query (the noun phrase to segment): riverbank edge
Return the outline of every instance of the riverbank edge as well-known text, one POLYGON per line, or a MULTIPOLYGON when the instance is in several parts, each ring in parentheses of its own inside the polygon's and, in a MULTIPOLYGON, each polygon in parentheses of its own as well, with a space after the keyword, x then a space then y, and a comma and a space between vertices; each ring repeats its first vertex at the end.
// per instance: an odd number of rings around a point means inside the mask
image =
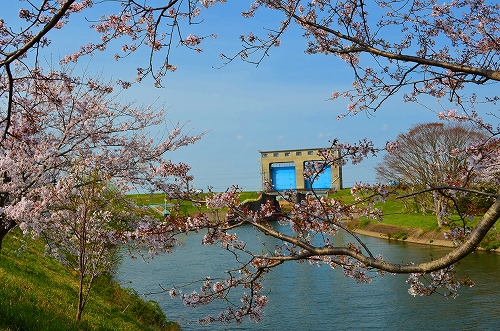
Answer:
MULTIPOLYGON (((447 247, 455 247, 454 242, 444 239, 436 239, 418 238, 413 236, 409 236, 405 239, 395 238, 390 238, 386 231, 385 233, 363 229, 357 228, 351 229, 354 233, 372 237, 383 239, 390 241, 399 241, 419 244, 424 245, 429 245, 447 247)), ((394 229, 393 227, 388 227, 388 231, 394 229)), ((401 228, 399 229, 403 230, 406 228, 401 228)))
MULTIPOLYGON (((457 246, 452 241, 445 239, 443 232, 428 231, 424 231, 420 229, 403 227, 381 223, 369 223, 361 228, 359 226, 359 221, 355 221, 348 224, 348 228, 355 233, 363 235, 387 240, 388 241, 398 241, 426 245, 446 247, 453 248, 457 246), (406 239, 394 238, 393 235, 400 231, 403 231, 409 234, 406 239)), ((488 250, 486 251, 500 253, 500 249, 493 250, 488 250)), ((476 247, 477 250, 486 250, 480 247, 476 247)))

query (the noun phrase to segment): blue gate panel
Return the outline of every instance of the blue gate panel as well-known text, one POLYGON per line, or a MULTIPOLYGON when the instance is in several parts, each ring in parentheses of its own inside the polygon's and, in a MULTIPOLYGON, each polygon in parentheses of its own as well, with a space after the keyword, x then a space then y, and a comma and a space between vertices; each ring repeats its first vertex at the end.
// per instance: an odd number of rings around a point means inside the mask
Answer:
POLYGON ((296 189, 296 183, 295 166, 288 163, 286 164, 271 164, 271 178, 273 185, 274 189, 281 190, 296 189))
MULTIPOLYGON (((332 188, 332 175, 331 166, 328 166, 320 175, 315 178, 312 184, 312 189, 328 189, 332 188)), ((309 180, 305 180, 305 188, 307 189, 311 189, 311 183, 309 180)))

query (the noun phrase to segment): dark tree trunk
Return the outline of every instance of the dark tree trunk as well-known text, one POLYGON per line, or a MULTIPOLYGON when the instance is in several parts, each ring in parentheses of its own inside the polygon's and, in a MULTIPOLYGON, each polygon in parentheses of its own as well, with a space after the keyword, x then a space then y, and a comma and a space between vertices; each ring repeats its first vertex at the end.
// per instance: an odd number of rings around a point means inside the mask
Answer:
POLYGON ((7 220, 2 217, 0 217, 0 251, 2 248, 2 243, 3 239, 8 232, 16 226, 16 222, 15 222, 11 220, 7 220))
POLYGON ((79 282, 78 297, 77 309, 76 320, 80 322, 81 318, 84 308, 83 288, 83 284, 84 276, 82 272, 80 272, 79 282))
MULTIPOLYGON (((16 226, 16 222, 15 221, 6 219, 5 216, 0 214, 0 250, 1 252, 3 238, 4 238, 6 234, 16 226)), ((2 208, 6 206, 8 201, 9 195, 7 192, 0 192, 0 207, 3 207, 2 208)), ((3 173, 2 178, 1 178, 3 183, 7 183, 11 181, 11 180, 10 176, 9 178, 6 173, 3 173)))

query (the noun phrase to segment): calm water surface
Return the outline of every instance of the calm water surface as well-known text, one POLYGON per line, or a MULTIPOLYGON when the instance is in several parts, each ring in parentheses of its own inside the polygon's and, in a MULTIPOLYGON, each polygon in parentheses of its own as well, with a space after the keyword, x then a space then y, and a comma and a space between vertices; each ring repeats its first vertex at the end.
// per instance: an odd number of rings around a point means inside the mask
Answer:
MULTIPOLYGON (((333 270, 328 267, 315 267, 307 264, 291 262, 280 266, 268 275, 263 284, 268 293, 269 302, 265 309, 265 318, 258 324, 247 321, 241 325, 223 325, 199 326, 195 320, 208 314, 216 315, 224 306, 213 305, 194 309, 185 307, 179 299, 171 299, 167 293, 148 295, 146 299, 157 301, 170 319, 180 322, 183 330, 500 330, 500 254, 478 252, 466 258, 457 268, 459 274, 471 277, 476 283, 475 287, 460 289, 458 299, 449 299, 436 295, 428 297, 412 297, 407 293, 406 275, 376 277, 371 284, 358 285, 351 279, 345 278, 340 270, 333 270)), ((161 256, 147 263, 139 259, 125 258, 116 279, 125 287, 132 287, 140 293, 151 293, 160 292, 162 288, 169 289, 209 275, 213 278, 225 276, 221 271, 235 266, 230 254, 218 248, 201 246, 202 233, 183 237, 184 245, 175 249, 174 253, 161 256)), ((382 254, 386 260, 393 262, 424 261, 444 255, 450 249, 389 241, 377 238, 363 237, 375 254, 382 254)), ((255 240, 255 233, 251 226, 237 231, 240 236, 255 240)), ((259 240, 274 248, 274 239, 259 235, 259 240)), ((200 286, 196 285, 183 290, 188 293, 200 286)))

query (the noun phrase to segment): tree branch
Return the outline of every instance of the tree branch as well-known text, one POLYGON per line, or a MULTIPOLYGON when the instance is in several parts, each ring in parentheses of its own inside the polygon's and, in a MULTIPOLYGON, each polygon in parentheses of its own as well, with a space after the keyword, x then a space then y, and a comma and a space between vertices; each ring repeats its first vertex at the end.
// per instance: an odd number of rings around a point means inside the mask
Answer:
POLYGON ((0 61, 0 67, 11 63, 15 60, 19 58, 27 52, 47 34, 60 20, 68 11, 71 6, 76 0, 67 0, 60 8, 48 23, 32 38, 20 48, 13 52, 7 55, 3 61, 0 61))
MULTIPOLYGON (((413 62, 421 65, 425 65, 447 69, 453 72, 475 75, 498 81, 500 81, 500 71, 482 68, 479 68, 441 61, 414 56, 390 52, 385 51, 369 45, 362 41, 354 37, 346 35, 337 30, 332 29, 314 22, 309 21, 294 13, 287 13, 304 25, 307 25, 329 33, 341 39, 352 42, 356 45, 345 49, 340 49, 336 50, 329 48, 329 51, 333 53, 343 54, 364 52, 390 59, 406 62, 413 62)), ((282 7, 281 6, 282 10, 287 10, 282 7)))
POLYGON ((462 187, 450 186, 436 186, 438 187, 433 187, 422 190, 415 192, 410 193, 396 198, 401 199, 418 195, 426 192, 430 192, 438 190, 445 190, 443 189, 462 191, 490 197, 497 198, 499 197, 498 194, 484 192, 466 188, 462 187))
POLYGON ((359 261, 368 267, 374 268, 391 273, 425 273, 439 270, 459 261, 475 250, 478 245, 498 219, 500 216, 500 200, 498 195, 493 205, 488 210, 466 240, 458 247, 443 257, 439 259, 424 263, 416 264, 406 264, 406 265, 390 263, 368 256, 353 249, 345 247, 316 247, 305 242, 295 237, 289 236, 251 220, 247 217, 246 222, 259 229, 265 234, 295 245, 307 252, 298 255, 288 256, 282 256, 262 257, 267 259, 279 261, 286 261, 306 259, 315 256, 349 256, 359 261))

